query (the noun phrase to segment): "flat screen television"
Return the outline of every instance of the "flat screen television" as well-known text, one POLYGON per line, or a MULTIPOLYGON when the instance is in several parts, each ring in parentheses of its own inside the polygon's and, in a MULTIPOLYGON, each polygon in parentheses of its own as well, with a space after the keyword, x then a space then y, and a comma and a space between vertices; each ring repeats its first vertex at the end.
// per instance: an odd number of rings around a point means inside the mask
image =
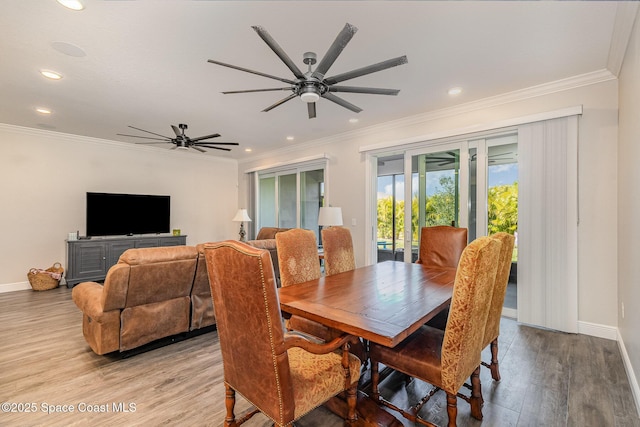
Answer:
POLYGON ((145 195, 87 192, 86 203, 86 233, 88 237, 101 236, 109 236, 166 233, 170 231, 170 196, 162 195, 145 195))

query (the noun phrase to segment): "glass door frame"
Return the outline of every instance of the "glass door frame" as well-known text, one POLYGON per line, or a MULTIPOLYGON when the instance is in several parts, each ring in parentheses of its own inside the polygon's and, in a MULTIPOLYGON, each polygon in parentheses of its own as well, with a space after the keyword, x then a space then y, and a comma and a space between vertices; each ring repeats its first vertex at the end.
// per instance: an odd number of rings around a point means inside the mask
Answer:
POLYGON ((405 223, 404 238, 404 261, 409 263, 412 262, 412 251, 405 248, 412 248, 412 232, 411 228, 412 222, 411 213, 412 203, 412 189, 413 185, 412 178, 412 161, 413 157, 425 154, 431 154, 443 151, 452 150, 459 150, 460 156, 459 162, 460 166, 458 176, 459 208, 458 227, 468 227, 469 219, 469 140, 458 140, 457 141, 431 145, 415 149, 405 151, 404 158, 405 192, 405 206, 404 219, 405 223))

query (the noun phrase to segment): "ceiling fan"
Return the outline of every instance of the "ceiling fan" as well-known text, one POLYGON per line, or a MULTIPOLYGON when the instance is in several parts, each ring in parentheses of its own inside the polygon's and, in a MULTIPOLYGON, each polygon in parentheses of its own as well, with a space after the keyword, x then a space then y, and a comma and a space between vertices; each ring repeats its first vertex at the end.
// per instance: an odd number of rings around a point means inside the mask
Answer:
POLYGON ((118 134, 116 135, 153 140, 159 142, 141 142, 136 144, 146 144, 171 143, 176 146, 171 148, 172 149, 180 148, 185 149, 191 148, 201 152, 206 152, 203 148, 215 149, 219 150, 230 151, 229 148, 218 147, 217 145, 231 145, 235 146, 239 145, 238 143, 228 142, 222 142, 204 141, 209 139, 218 137, 222 135, 217 133, 209 135, 193 138, 186 136, 184 132, 189 127, 185 124, 179 124, 178 127, 171 125, 176 137, 174 138, 169 137, 128 125, 128 127, 144 132, 161 137, 163 139, 143 136, 123 134, 118 134))
POLYGON ((354 26, 347 23, 338 35, 316 68, 312 71, 312 67, 318 60, 315 52, 306 52, 303 56, 303 61, 308 67, 308 71, 304 74, 262 26, 251 26, 257 33, 294 74, 295 79, 288 79, 209 59, 208 62, 280 81, 291 85, 286 87, 276 88, 230 91, 222 92, 224 94, 276 91, 290 91, 293 93, 261 111, 267 112, 294 98, 298 97, 307 104, 309 118, 316 118, 316 102, 322 97, 358 114, 363 109, 333 94, 337 92, 385 95, 397 95, 400 90, 364 87, 344 86, 337 85, 338 83, 407 63, 407 56, 402 56, 329 77, 324 76, 358 29, 354 26))

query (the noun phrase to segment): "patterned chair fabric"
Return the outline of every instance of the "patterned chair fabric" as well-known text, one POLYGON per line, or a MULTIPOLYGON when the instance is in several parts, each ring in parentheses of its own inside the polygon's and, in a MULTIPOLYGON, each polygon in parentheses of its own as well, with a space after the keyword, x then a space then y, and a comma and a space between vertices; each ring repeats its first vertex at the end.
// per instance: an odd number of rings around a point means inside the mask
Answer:
POLYGON ((278 426, 287 426, 337 394, 346 391, 349 410, 348 424, 355 422, 356 389, 360 370, 360 361, 348 351, 348 344, 356 338, 347 335, 323 345, 311 342, 299 336, 288 336, 283 329, 272 263, 268 252, 236 241, 205 244, 205 252, 212 295, 216 313, 218 334, 223 363, 227 410, 225 426, 236 426, 250 418, 257 411, 250 411, 237 420, 234 413, 235 393, 239 393, 278 426), (342 352, 334 351, 341 348, 342 352))
POLYGON ((320 278, 321 274, 317 244, 315 235, 311 230, 299 229, 294 229, 286 231, 280 232, 275 235, 280 271, 281 282, 283 287, 320 278))
POLYGON ((334 227, 324 228, 321 231, 322 240, 324 252, 324 261, 325 273, 327 276, 355 269, 355 259, 353 247, 352 237, 349 229, 343 227, 335 226, 334 227))
POLYGON ((457 268, 462 252, 467 244, 467 229, 447 226, 422 227, 419 248, 419 256, 416 263, 425 265, 430 267, 449 268, 457 268))
POLYGON ((500 241, 502 245, 499 257, 499 263, 494 286, 483 343, 483 348, 491 346, 492 359, 490 365, 484 362, 481 364, 490 368, 492 377, 495 381, 499 381, 500 377, 498 361, 498 339, 500 327, 500 320, 510 274, 512 256, 515 240, 514 236, 505 232, 501 232, 490 236, 490 237, 500 241))
MULTIPOLYGON (((370 358, 372 365, 373 397, 381 403, 395 410, 400 409, 381 398, 378 391, 378 363, 430 383, 446 392, 449 426, 455 426, 457 413, 456 395, 469 376, 471 376, 472 388, 471 397, 466 398, 471 402, 471 413, 474 418, 482 419, 482 401, 479 374, 480 359, 488 314, 497 270, 501 244, 498 240, 488 237, 480 237, 470 244, 463 251, 456 274, 448 322, 445 330, 424 326, 394 348, 385 347, 374 343, 370 345, 370 358)), ((416 415, 424 401, 414 410, 400 412, 412 421, 426 422, 416 415)))

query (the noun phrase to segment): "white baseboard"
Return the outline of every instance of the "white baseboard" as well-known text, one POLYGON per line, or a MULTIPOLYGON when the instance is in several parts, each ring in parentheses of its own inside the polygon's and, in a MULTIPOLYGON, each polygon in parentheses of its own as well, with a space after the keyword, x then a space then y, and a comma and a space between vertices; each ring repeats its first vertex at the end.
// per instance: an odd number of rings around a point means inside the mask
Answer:
POLYGON ((512 319, 517 320, 517 309, 514 309, 503 307, 502 312, 502 316, 504 316, 512 319))
POLYGON ((578 321, 578 333, 586 335, 598 337, 617 341, 619 337, 617 327, 609 326, 587 322, 582 321, 578 321))
POLYGON ((640 416, 640 387, 632 366, 625 346, 622 337, 617 329, 617 340, 620 351, 623 359, 623 363, 625 368, 630 385, 634 398, 639 418, 640 416))
POLYGON ((5 284, 0 284, 0 293, 10 292, 22 290, 26 290, 31 289, 31 287, 28 281, 24 281, 26 282, 21 282, 5 284))

